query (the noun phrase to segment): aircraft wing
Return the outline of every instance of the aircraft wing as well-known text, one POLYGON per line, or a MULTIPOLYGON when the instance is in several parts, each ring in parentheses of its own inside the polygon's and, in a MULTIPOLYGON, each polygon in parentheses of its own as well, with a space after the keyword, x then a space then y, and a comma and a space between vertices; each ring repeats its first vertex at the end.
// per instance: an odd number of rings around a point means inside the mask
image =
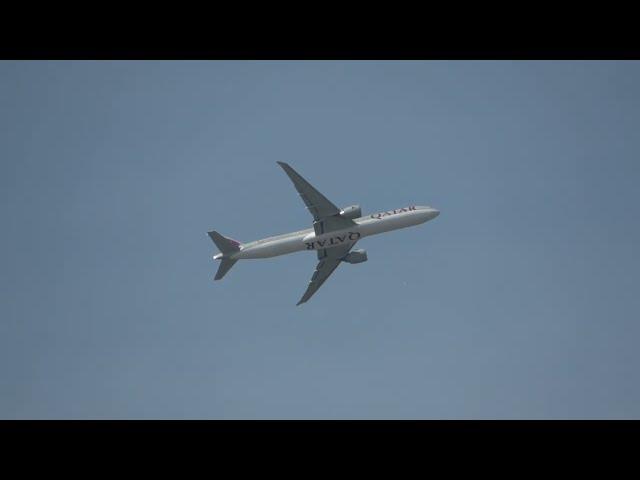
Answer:
POLYGON ((317 235, 346 228, 356 224, 352 220, 340 217, 340 209, 337 207, 286 163, 277 161, 289 177, 314 219, 314 229, 317 235))
POLYGON ((319 261, 306 290, 297 305, 304 303, 310 299, 329 277, 342 261, 342 259, 356 243, 358 241, 340 246, 318 251, 318 257, 319 261))

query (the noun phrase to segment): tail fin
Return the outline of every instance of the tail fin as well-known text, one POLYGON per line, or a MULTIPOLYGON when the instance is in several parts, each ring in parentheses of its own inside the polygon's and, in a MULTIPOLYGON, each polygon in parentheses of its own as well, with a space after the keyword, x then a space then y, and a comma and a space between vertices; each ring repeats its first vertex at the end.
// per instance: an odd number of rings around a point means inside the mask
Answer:
POLYGON ((240 243, 232 239, 227 238, 215 231, 209 231, 208 234, 219 250, 224 254, 228 254, 236 252, 240 250, 240 243))
POLYGON ((221 263, 219 267, 215 277, 214 276, 214 280, 218 280, 222 279, 225 275, 237 261, 238 260, 226 258, 222 258, 221 263))
POLYGON ((223 236, 214 230, 207 233, 223 255, 217 255, 213 258, 221 258, 221 263, 215 276, 214 280, 221 280, 237 261, 236 259, 227 258, 229 255, 240 250, 240 243, 232 239, 223 236))

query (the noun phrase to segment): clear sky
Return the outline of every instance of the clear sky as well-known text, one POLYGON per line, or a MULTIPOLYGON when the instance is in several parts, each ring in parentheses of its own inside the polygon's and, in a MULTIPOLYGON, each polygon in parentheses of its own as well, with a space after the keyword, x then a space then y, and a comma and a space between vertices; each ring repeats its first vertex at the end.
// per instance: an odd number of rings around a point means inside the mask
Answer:
POLYGON ((226 419, 583 418, 640 418, 640 134, 640 62, 105 62, 0 62, 0 268, 0 418, 222 418, 226 419), (311 218, 277 161, 288 162, 340 207, 360 203, 365 214, 415 204, 439 208, 439 218, 419 226, 362 240, 370 261, 356 265, 343 264, 307 304, 295 307, 316 265, 315 254, 303 252, 272 259, 240 261, 221 282, 214 282, 216 249, 205 233, 212 228, 241 242, 310 227, 311 218))

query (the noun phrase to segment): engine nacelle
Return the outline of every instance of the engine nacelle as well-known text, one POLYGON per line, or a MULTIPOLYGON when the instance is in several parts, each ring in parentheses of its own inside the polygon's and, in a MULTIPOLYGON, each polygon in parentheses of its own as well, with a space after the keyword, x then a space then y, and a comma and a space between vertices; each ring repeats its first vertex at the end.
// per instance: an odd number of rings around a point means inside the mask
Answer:
POLYGON ((367 255, 366 250, 362 249, 353 250, 343 258, 343 261, 349 263, 353 264, 360 263, 367 261, 367 255))
POLYGON ((342 209, 340 212, 340 216, 344 218, 352 219, 356 219, 361 217, 362 216, 361 209, 359 205, 354 205, 342 209))

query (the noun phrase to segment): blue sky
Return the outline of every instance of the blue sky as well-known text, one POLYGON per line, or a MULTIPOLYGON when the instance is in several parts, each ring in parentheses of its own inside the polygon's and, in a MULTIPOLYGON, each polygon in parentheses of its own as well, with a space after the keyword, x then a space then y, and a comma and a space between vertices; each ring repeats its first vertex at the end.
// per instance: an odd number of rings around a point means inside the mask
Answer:
POLYGON ((394 419, 415 418, 640 418, 640 325, 639 184, 640 66, 639 62, 4 62, 0 62, 0 193, 1 197, 0 418, 333 418, 394 419), (316 256, 306 252, 271 259, 239 262, 222 282, 214 282, 216 249, 205 233, 213 228, 241 242, 309 227, 310 217, 276 160, 288 162, 337 205, 360 204, 367 213, 416 204, 437 207, 442 215, 424 225, 362 240, 369 262, 342 266, 306 305, 295 307, 314 269, 316 256))

